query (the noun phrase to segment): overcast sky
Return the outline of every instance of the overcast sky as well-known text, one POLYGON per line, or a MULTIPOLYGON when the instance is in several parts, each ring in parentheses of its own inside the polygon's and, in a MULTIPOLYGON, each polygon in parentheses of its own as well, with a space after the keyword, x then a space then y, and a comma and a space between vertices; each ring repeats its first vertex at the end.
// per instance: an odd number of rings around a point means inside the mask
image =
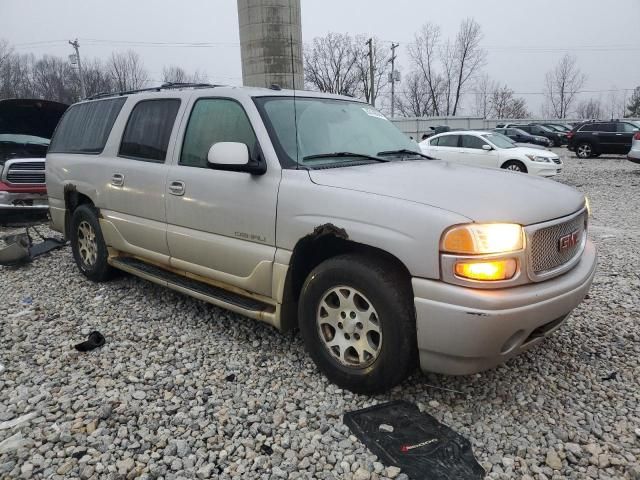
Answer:
MULTIPOLYGON (((440 25, 444 36, 454 37, 462 18, 473 17, 482 25, 484 36, 482 43, 488 54, 485 70, 493 79, 503 82, 527 99, 532 110, 538 113, 545 74, 566 51, 577 56, 579 67, 588 77, 584 89, 598 91, 591 94, 606 103, 611 89, 631 89, 640 84, 640 0, 537 0, 533 1, 477 0, 302 0, 302 30, 305 43, 330 31, 375 36, 382 40, 400 42, 400 68, 406 72, 410 68, 404 50, 422 24, 432 22, 440 25)), ((160 80, 163 65, 178 64, 188 71, 199 70, 207 74, 210 82, 241 84, 241 72, 236 0, 81 0, 0 0, 0 38, 5 38, 19 51, 40 54, 68 55, 72 51, 66 40, 78 37, 83 58, 106 57, 114 50, 134 49, 141 55, 152 79, 160 80), (175 42, 216 44, 204 47, 164 45, 175 42)))

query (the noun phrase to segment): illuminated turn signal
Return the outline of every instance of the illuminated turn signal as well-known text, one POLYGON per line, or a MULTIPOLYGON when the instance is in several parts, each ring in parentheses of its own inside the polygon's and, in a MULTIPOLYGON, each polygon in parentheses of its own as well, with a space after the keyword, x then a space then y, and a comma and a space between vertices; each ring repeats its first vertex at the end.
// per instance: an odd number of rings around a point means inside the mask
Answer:
POLYGON ((484 254, 501 253, 520 250, 524 247, 524 238, 522 226, 515 224, 468 224, 454 227, 445 232, 442 239, 441 248, 444 252, 468 254, 484 254))
POLYGON ((517 267, 517 263, 515 259, 502 260, 479 262, 460 262, 456 264, 455 269, 456 275, 463 278, 482 281, 492 281, 509 280, 515 275, 517 267))

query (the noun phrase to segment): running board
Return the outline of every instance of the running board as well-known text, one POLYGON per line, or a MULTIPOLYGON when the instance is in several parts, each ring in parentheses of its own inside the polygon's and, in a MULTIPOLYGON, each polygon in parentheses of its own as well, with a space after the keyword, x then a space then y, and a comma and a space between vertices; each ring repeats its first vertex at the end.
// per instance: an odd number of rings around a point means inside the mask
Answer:
POLYGON ((195 279, 146 262, 136 257, 118 256, 109 258, 108 263, 114 267, 139 277, 218 306, 252 318, 257 319, 278 327, 276 320, 276 306, 272 304, 195 279))

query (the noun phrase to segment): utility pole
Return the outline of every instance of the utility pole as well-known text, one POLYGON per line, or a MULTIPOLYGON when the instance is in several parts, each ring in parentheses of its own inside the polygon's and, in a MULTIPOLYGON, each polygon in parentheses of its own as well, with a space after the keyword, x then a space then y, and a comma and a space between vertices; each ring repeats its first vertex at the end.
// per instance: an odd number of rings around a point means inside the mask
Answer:
POLYGON ((396 79, 395 68, 395 59, 396 61, 395 49, 400 45, 392 43, 391 48, 391 107, 391 118, 395 118, 395 83, 396 79))
POLYGON ((375 89, 374 72, 374 68, 373 45, 373 40, 371 37, 366 43, 370 49, 368 54, 369 58, 369 67, 370 73, 369 71, 370 81, 370 102, 373 107, 375 107, 375 94, 374 87, 375 89))
POLYGON ((80 81, 81 95, 82 99, 86 98, 86 93, 84 79, 83 74, 80 57, 79 48, 80 46, 77 38, 73 41, 68 42, 75 50, 76 54, 76 58, 78 66, 78 72, 80 81))

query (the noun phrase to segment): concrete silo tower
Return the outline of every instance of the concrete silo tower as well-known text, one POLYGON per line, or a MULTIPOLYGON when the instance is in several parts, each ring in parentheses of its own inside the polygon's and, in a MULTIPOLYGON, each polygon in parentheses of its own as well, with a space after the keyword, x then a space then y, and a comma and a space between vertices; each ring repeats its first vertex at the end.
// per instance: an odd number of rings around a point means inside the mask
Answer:
POLYGON ((268 87, 275 83, 284 88, 294 88, 303 89, 302 37, 301 32, 300 0, 237 0, 238 8, 243 80, 244 86, 268 87))

